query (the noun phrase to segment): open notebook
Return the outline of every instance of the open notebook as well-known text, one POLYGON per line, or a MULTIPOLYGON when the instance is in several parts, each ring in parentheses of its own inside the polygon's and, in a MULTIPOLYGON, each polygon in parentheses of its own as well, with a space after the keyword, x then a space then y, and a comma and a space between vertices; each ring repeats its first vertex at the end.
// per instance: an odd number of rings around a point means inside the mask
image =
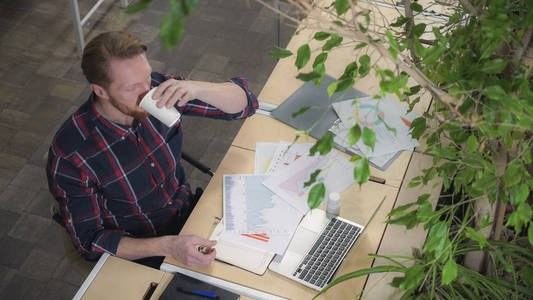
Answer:
POLYGON ((224 224, 222 219, 213 231, 209 239, 213 240, 217 240, 216 248, 217 254, 216 259, 236 266, 257 274, 262 275, 266 270, 275 253, 266 251, 249 246, 225 240, 221 236, 224 229, 224 224))

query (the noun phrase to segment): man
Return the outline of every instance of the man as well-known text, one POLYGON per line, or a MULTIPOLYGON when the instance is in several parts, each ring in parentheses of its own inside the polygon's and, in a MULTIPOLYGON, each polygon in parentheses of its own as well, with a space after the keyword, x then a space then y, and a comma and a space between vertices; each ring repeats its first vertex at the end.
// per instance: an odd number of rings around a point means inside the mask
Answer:
POLYGON ((49 150, 47 173, 50 191, 59 203, 60 212, 77 251, 88 260, 96 260, 104 252, 131 260, 154 257, 160 262, 164 256, 171 256, 184 263, 193 266, 207 266, 214 260, 216 251, 201 252, 197 249, 202 246, 210 249, 216 243, 193 235, 176 235, 187 216, 191 203, 192 194, 181 163, 182 131, 181 119, 170 129, 138 106, 139 101, 152 87, 158 87, 153 95, 158 107, 177 107, 180 113, 228 120, 244 118, 254 113, 257 106, 257 99, 248 89, 244 78, 235 78, 223 83, 212 83, 182 80, 151 71, 146 55, 147 46, 135 36, 124 32, 108 32, 99 35, 89 42, 84 50, 82 61, 83 72, 89 82, 92 93, 89 99, 65 122, 57 133, 49 150))

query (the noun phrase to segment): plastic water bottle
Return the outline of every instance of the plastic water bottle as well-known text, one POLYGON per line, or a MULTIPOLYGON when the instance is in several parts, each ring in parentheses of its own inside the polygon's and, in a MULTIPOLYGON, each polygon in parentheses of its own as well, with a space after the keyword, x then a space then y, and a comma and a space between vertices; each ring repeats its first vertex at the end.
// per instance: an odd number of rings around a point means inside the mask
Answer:
POLYGON ((332 216, 338 216, 340 211, 340 204, 341 206, 340 199, 340 194, 336 192, 331 192, 328 199, 327 204, 326 213, 332 216))

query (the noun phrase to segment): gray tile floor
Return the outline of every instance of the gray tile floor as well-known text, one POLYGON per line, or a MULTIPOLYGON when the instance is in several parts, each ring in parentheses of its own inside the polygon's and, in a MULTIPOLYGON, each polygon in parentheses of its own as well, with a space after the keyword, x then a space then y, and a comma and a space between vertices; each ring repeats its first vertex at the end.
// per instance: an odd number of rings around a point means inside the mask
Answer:
MULTIPOLYGON (((0 299, 70 299, 82 283, 85 273, 76 271, 66 253, 61 228, 50 220, 49 207, 53 200, 47 189, 44 167, 49 142, 59 125, 88 95, 87 84, 81 73, 72 31, 71 10, 66 1, 16 0, 18 1, 0 1, 0 113, 0 299)), ((87 40, 101 32, 109 30, 126 30, 138 35, 149 44, 148 56, 154 70, 180 75, 196 80, 221 81, 237 75, 246 76, 253 91, 258 95, 276 62, 266 54, 277 41, 277 15, 252 0, 200 0, 192 15, 186 20, 186 30, 182 43, 170 52, 163 47, 158 35, 158 26, 167 11, 169 0, 158 0, 145 12, 131 16, 122 16, 118 1, 106 1, 84 27, 87 40)), ((242 122, 230 122, 184 117, 185 135, 184 150, 215 170, 242 122)), ((188 165, 186 170, 192 186, 206 186, 210 178, 188 165)), ((281 44, 285 46, 294 29, 282 23, 281 44)), ((79 0, 81 10, 84 15, 95 1, 79 0)))

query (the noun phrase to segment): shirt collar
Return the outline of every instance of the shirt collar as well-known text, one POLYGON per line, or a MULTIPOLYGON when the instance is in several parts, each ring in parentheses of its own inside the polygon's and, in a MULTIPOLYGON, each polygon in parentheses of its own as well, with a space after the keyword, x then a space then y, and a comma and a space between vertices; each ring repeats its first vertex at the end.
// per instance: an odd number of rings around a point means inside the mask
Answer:
POLYGON ((125 137, 132 133, 126 128, 118 124, 107 119, 101 114, 100 114, 96 108, 96 104, 97 98, 94 92, 90 95, 90 108, 94 116, 93 120, 94 120, 96 126, 104 132, 113 136, 117 138, 125 137))

